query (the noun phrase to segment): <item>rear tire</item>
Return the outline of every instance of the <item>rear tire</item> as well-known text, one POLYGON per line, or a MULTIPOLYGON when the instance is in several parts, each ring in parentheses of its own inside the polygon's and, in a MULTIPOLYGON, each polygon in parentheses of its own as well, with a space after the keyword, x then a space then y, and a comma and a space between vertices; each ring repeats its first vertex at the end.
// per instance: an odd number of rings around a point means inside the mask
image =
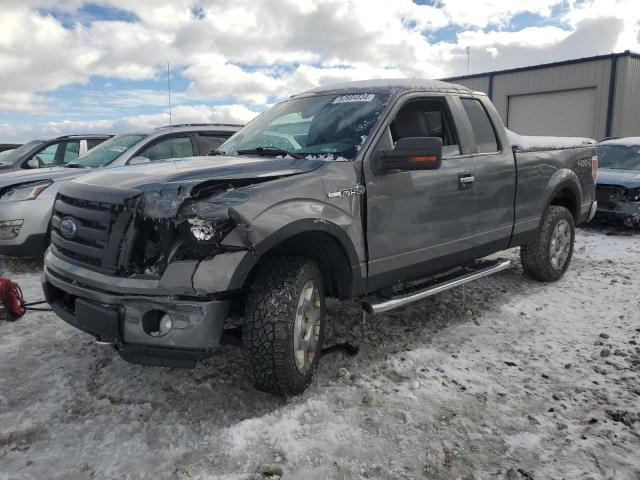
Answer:
POLYGON ((302 393, 311 382, 316 371, 322 348, 325 307, 325 297, 322 273, 315 262, 299 257, 275 257, 266 261, 258 272, 246 302, 243 335, 243 343, 248 353, 253 383, 256 388, 269 392, 289 395, 302 393))
POLYGON ((546 282, 556 281, 562 277, 568 268, 571 261, 575 238, 575 229, 573 216, 566 207, 552 205, 547 208, 535 243, 521 246, 520 254, 524 275, 536 280, 546 282))

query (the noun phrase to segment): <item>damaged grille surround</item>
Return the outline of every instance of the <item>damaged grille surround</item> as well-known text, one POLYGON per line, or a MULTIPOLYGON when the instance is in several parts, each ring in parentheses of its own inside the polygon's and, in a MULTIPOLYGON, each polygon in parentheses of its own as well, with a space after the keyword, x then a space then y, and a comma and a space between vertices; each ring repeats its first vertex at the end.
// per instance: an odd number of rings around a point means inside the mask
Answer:
POLYGON ((165 190, 159 205, 157 191, 150 195, 140 194, 115 203, 82 200, 68 195, 59 194, 55 202, 51 224, 51 243, 53 251, 77 264, 90 267, 102 273, 124 277, 135 275, 161 276, 171 262, 185 260, 203 260, 212 257, 225 250, 220 244, 226 235, 233 230, 235 223, 230 217, 226 207, 218 208, 212 213, 213 198, 218 195, 234 191, 233 186, 226 184, 221 188, 200 188, 198 194, 207 196, 200 200, 188 197, 192 190, 181 185, 171 190, 171 195, 165 190), (198 215, 198 207, 206 205, 204 218, 198 215), (74 232, 70 235, 69 224, 74 232))

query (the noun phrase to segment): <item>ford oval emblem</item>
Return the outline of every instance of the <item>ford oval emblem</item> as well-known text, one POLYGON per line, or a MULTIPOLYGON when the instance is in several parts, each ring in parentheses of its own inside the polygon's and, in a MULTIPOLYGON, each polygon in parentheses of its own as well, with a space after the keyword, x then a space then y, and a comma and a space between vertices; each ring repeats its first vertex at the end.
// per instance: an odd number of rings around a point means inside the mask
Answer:
POLYGON ((64 218, 61 222, 59 227, 60 233, 64 238, 68 239, 72 239, 76 236, 78 229, 76 223, 70 218, 64 218))

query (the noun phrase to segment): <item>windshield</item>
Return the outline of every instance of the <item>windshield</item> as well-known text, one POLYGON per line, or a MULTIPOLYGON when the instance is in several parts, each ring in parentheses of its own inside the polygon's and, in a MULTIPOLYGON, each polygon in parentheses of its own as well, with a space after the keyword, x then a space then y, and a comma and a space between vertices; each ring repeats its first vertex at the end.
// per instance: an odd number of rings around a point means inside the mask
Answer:
POLYGON ((357 154, 387 104, 388 94, 377 94, 361 93, 344 95, 323 95, 290 99, 274 106, 262 114, 218 148, 218 152, 231 155, 246 154, 263 154, 270 152, 285 154, 289 153, 295 157, 321 158, 327 160, 354 160, 357 154))
POLYGON ((44 143, 43 141, 31 141, 17 148, 7 152, 3 155, 0 156, 0 165, 10 165, 21 159, 27 153, 36 147, 44 143))
POLYGON ((72 168, 77 167, 95 168, 107 165, 112 162, 125 152, 132 146, 145 137, 145 135, 139 134, 132 135, 130 134, 116 136, 100 144, 78 158, 74 161, 65 165, 72 168))
POLYGON ((603 145, 597 147, 599 167, 613 169, 640 170, 640 146, 610 145, 603 145))

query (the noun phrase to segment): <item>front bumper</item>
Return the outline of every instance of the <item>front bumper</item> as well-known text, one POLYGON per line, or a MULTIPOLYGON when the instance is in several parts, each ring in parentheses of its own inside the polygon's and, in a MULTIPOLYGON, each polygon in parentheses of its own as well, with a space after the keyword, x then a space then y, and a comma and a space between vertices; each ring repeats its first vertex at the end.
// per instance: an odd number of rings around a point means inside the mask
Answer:
POLYGON ((121 355, 128 361, 149 365, 192 368, 196 362, 210 355, 219 345, 230 303, 224 300, 189 298, 177 298, 172 295, 166 295, 152 294, 154 280, 135 279, 140 293, 120 293, 114 290, 114 285, 105 281, 99 282, 93 275, 90 286, 82 281, 83 269, 68 263, 47 252, 42 278, 45 297, 55 313, 69 324, 94 336, 98 339, 113 343, 121 355), (173 327, 165 336, 151 336, 144 327, 145 318, 157 312, 169 314, 173 320, 173 327))
POLYGON ((53 199, 45 198, 39 199, 15 202, 0 203, 0 221, 23 220, 17 235, 12 238, 3 238, 0 234, 0 254, 19 257, 38 256, 43 254, 46 248, 47 231, 52 211, 53 199))
POLYGON ((640 203, 637 202, 633 203, 619 201, 606 206, 599 206, 596 213, 598 219, 615 223, 623 224, 629 227, 640 227, 640 203))

